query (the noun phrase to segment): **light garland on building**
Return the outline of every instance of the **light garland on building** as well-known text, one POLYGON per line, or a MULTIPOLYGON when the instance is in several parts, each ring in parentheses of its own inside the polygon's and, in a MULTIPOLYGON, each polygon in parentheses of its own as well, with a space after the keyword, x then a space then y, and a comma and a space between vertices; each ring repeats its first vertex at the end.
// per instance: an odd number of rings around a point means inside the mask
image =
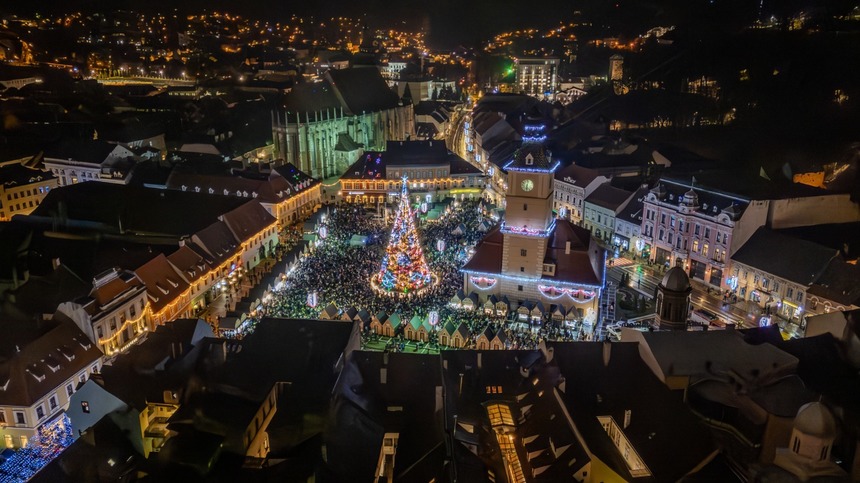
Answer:
POLYGON ((475 288, 481 290, 485 291, 494 288, 498 280, 494 278, 469 276, 469 280, 475 288), (486 286, 482 286, 479 284, 487 284, 486 286))
POLYGON ((586 303, 592 301, 596 296, 596 292, 592 291, 587 291, 579 289, 559 287, 555 286, 539 285, 538 288, 543 295, 553 300, 557 300, 566 295, 578 302, 586 303))
POLYGON ((550 235, 555 228, 557 220, 553 219, 548 227, 544 230, 536 229, 525 227, 508 226, 505 221, 502 224, 500 230, 503 234, 508 234, 535 237, 546 237, 550 235))
POLYGON ((105 338, 100 338, 97 343, 100 345, 106 345, 110 343, 116 339, 126 330, 128 326, 132 324, 136 324, 145 318, 145 311, 139 317, 133 320, 128 320, 122 324, 112 336, 105 338))
MULTIPOLYGON (((460 270, 464 273, 475 276, 494 277, 505 280, 528 283, 532 282, 543 283, 547 282, 547 279, 534 277, 523 277, 505 274, 491 273, 467 270, 460 270)), ((552 280, 553 283, 560 286, 568 286, 574 288, 589 288, 599 290, 603 288, 603 286, 570 282, 565 282, 561 280, 552 280)), ((604 284, 605 282, 605 272, 604 274, 604 284)))

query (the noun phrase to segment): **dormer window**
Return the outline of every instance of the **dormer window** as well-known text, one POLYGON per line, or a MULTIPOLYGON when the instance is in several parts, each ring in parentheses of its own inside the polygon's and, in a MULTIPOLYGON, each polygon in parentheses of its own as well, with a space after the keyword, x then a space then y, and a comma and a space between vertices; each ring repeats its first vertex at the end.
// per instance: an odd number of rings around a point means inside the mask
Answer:
POLYGON ((56 372, 60 369, 60 364, 57 360, 50 356, 49 357, 44 360, 44 361, 51 371, 55 373, 56 372))
POLYGON ((44 381, 46 377, 44 373, 36 368, 34 364, 34 367, 25 369, 27 370, 25 371, 30 374, 37 382, 41 382, 44 381))
POLYGON ((530 166, 534 164, 534 159, 532 155, 533 154, 528 154, 525 158, 525 164, 530 166))

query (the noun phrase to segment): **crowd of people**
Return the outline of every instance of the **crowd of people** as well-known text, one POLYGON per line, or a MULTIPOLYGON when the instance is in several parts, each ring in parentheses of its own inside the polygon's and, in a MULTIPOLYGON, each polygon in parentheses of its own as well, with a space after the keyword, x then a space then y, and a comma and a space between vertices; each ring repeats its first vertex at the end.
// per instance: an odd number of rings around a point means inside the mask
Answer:
MULTIPOLYGON (((471 335, 469 345, 475 345, 477 337, 489 327, 493 333, 503 329, 510 348, 522 349, 536 348, 541 340, 580 340, 586 337, 584 331, 545 323, 512 322, 505 316, 485 313, 481 310, 470 311, 451 306, 449 302, 463 285, 463 275, 459 270, 468 258, 474 246, 484 234, 481 223, 491 215, 483 211, 479 201, 461 200, 450 204, 444 215, 436 220, 426 220, 419 216, 418 228, 425 257, 438 282, 419 294, 385 295, 375 292, 369 282, 378 272, 388 239, 392 213, 381 213, 352 204, 342 203, 326 207, 325 236, 286 276, 285 283, 266 301, 264 309, 254 317, 318 318, 325 307, 332 303, 341 310, 353 307, 373 315, 381 311, 387 314, 398 313, 403 321, 409 321, 416 314, 425 319, 432 310, 439 314, 438 325, 466 323, 471 335), (355 244, 353 235, 366 236, 364 244, 355 244)), ((401 333, 387 346, 396 350, 406 347, 401 333)), ((364 327, 366 340, 378 339, 368 327, 364 327)), ((432 334, 429 344, 436 345, 436 335, 432 334)), ((246 327, 252 329, 255 321, 246 327)))

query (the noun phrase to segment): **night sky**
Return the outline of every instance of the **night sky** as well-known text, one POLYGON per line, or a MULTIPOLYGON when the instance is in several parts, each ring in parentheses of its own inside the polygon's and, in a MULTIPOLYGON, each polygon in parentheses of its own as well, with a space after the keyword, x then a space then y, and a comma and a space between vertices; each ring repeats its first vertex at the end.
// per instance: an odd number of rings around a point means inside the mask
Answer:
POLYGON ((324 0, 297 1, 291 0, 183 0, 88 0, 71 2, 55 0, 37 0, 33 2, 0 6, 0 10, 31 15, 34 11, 63 12, 71 8, 89 11, 109 11, 119 9, 130 9, 148 11, 167 11, 178 7, 184 12, 198 13, 205 10, 219 10, 268 19, 288 18, 292 14, 319 16, 325 18, 341 15, 357 17, 364 16, 370 28, 383 28, 392 21, 405 22, 408 27, 429 27, 432 44, 451 48, 463 43, 473 45, 511 27, 555 25, 561 19, 571 17, 576 0, 545 0, 540 2, 540 8, 535 8, 535 3, 519 0, 324 0))

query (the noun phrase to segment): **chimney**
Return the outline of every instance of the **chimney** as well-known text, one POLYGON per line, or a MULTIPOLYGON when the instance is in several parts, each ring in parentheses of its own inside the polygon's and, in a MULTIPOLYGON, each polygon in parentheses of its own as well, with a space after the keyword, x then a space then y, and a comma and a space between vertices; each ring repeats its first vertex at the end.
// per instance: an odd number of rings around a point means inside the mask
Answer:
POLYGON ((570 255, 571 243, 570 241, 566 241, 565 244, 565 255, 570 255))
POLYGON ((623 429, 625 429, 629 426, 631 422, 632 410, 628 410, 630 409, 624 411, 623 429))

